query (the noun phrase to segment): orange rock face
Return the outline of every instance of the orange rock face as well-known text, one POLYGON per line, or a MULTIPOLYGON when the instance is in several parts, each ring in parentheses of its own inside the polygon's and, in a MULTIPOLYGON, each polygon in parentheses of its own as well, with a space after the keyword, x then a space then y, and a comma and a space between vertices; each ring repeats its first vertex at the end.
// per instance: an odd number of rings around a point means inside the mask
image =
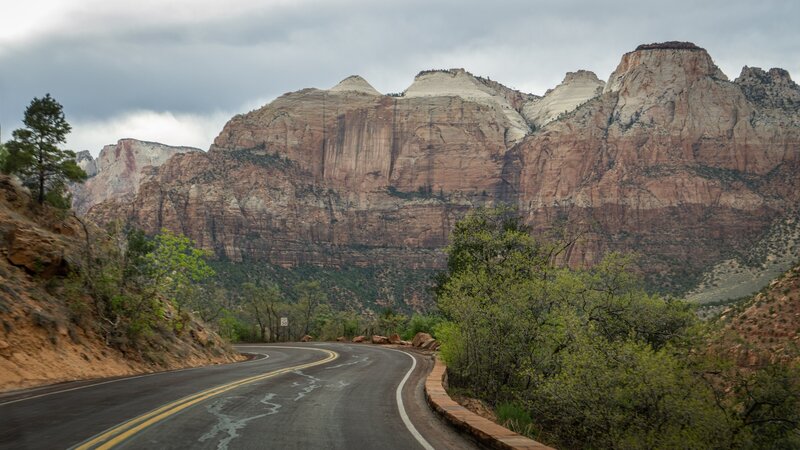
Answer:
POLYGON ((636 251, 644 255, 645 269, 655 284, 674 291, 683 288, 674 279, 699 275, 698 270, 753 239, 800 198, 800 88, 781 70, 746 69, 735 82, 728 81, 702 48, 672 43, 646 46, 625 55, 600 94, 539 128, 531 124, 526 136, 522 111, 541 100, 458 70, 422 73, 404 96, 379 95, 362 79, 352 79, 331 91, 308 89, 284 95, 261 109, 231 118, 208 152, 175 156, 158 169, 143 175, 136 198, 127 204, 107 202, 92 209, 91 215, 102 220, 125 215, 152 233, 163 227, 187 234, 203 247, 234 261, 253 259, 289 266, 306 263, 334 266, 367 265, 390 261, 410 267, 441 268, 448 235, 455 221, 474 206, 508 203, 517 206, 538 232, 563 226, 586 233, 565 257, 571 265, 592 264, 607 250, 636 251))

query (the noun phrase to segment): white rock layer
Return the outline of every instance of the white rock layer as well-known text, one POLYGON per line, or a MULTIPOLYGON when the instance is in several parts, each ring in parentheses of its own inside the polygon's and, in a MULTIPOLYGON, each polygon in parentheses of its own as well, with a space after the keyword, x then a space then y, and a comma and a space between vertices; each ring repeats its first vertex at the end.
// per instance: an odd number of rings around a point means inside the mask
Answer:
POLYGON ((353 76, 347 77, 335 86, 330 89, 329 92, 357 92, 376 96, 383 95, 372 86, 362 77, 354 74, 353 76))
POLYGON ((544 97, 525 104, 522 110, 522 114, 528 122, 539 128, 556 119, 561 114, 572 111, 590 99, 602 93, 605 83, 592 72, 583 70, 575 72, 568 72, 561 84, 547 91, 544 97))
POLYGON ((531 130, 524 118, 512 106, 505 97, 470 74, 463 69, 451 69, 443 71, 432 71, 420 73, 404 93, 404 98, 425 97, 459 97, 463 99, 492 107, 501 110, 511 124, 507 134, 506 143, 510 146, 524 138, 531 130))

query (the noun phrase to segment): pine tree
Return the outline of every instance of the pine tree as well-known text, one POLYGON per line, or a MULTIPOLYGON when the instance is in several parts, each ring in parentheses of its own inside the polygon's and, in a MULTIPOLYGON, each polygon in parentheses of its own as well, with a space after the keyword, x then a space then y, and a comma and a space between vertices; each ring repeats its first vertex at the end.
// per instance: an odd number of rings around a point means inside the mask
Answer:
POLYGON ((13 139, 6 144, 7 152, 3 166, 3 172, 17 174, 34 193, 39 204, 43 204, 46 200, 58 206, 69 207, 69 202, 64 199, 63 194, 67 182, 83 182, 87 177, 86 173, 76 164, 74 151, 58 149, 58 145, 66 142, 66 135, 71 131, 71 127, 66 121, 62 106, 47 93, 44 98, 34 98, 26 110, 23 122, 25 127, 12 132, 13 139))

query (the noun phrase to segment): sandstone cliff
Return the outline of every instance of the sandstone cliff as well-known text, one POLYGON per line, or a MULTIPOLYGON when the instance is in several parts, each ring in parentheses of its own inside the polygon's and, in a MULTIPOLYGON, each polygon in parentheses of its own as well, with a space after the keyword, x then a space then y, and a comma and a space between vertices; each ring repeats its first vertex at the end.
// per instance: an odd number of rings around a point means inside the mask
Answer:
POLYGON ((232 118, 207 152, 178 155, 143 180, 134 202, 98 204, 91 213, 100 220, 125 215, 152 232, 164 226, 184 233, 222 257, 237 261, 254 258, 287 266, 308 263, 334 266, 371 265, 392 260, 409 267, 439 267, 450 226, 468 208, 502 202, 517 205, 538 232, 562 226, 586 232, 566 258, 572 265, 590 264, 610 249, 641 252, 650 283, 666 290, 683 291, 699 278, 701 270, 757 238, 800 199, 800 154, 797 99, 800 89, 785 72, 745 70, 737 82, 729 82, 704 50, 691 44, 673 42, 643 46, 625 55, 605 86, 586 71, 567 76, 564 83, 540 99, 472 75, 460 69, 422 72, 402 95, 381 96, 362 78, 350 78, 331 90, 306 89, 283 96, 255 111, 232 118), (541 106, 536 114, 527 114, 536 103, 541 106))
POLYGON ((137 193, 142 174, 149 167, 158 167, 175 154, 201 151, 191 147, 175 147, 157 143, 140 141, 133 139, 121 139, 116 144, 104 146, 96 160, 92 159, 91 154, 87 151, 82 151, 77 154, 78 165, 85 170, 90 178, 84 184, 72 186, 73 198, 73 206, 80 214, 84 214, 94 205, 109 199, 120 200, 130 198, 137 193))
MULTIPOLYGON (((739 84, 729 82, 703 49, 669 43, 647 46, 626 54, 611 76, 602 94, 561 120, 553 122, 515 148, 509 163, 514 179, 520 179, 514 190, 519 204, 537 228, 547 228, 560 218, 575 223, 594 224, 583 242, 568 256, 572 264, 590 263, 606 249, 634 250, 641 253, 652 282, 679 291, 695 280, 703 268, 753 241, 769 228, 771 222, 787 213, 800 197, 800 129, 795 125, 799 110, 791 108, 771 112, 749 99, 739 84)), ((795 83, 785 84, 786 96, 793 96, 800 88, 795 83)), ((775 90, 775 79, 766 79, 764 89, 775 90)))

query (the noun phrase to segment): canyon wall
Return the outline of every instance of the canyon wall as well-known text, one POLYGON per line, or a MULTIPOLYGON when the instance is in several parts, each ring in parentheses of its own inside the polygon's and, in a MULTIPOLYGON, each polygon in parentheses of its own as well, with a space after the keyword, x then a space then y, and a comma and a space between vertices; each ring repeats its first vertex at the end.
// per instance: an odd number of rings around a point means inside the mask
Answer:
POLYGON ((231 118, 208 151, 174 155, 158 168, 143 172, 137 194, 129 201, 109 200, 92 208, 89 214, 101 221, 124 217, 153 232, 165 227, 187 234, 201 246, 230 261, 259 260, 289 267, 302 264, 367 266, 391 262, 411 268, 440 268, 444 260, 442 251, 453 223, 472 207, 504 203, 516 206, 538 233, 562 229, 581 237, 564 258, 572 265, 589 265, 610 249, 641 253, 650 284, 667 291, 684 291, 706 267, 755 240, 800 199, 800 90, 785 71, 745 68, 733 83, 718 69, 706 51, 687 42, 644 45, 625 55, 606 84, 586 70, 568 74, 563 83, 541 97, 519 92, 460 69, 421 72, 402 94, 382 95, 360 77, 350 77, 330 90, 306 89, 284 95, 260 109, 231 118))

